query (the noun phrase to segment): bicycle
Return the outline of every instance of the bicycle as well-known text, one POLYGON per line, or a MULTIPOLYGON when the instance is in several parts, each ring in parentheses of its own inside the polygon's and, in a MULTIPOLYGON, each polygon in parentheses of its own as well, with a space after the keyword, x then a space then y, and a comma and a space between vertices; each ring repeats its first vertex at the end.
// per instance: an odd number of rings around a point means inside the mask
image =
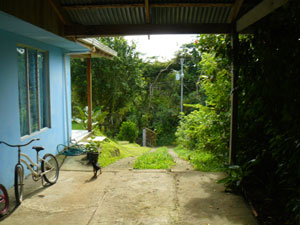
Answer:
POLYGON ((9 205, 9 199, 7 191, 5 187, 1 184, 0 185, 0 217, 4 216, 8 211, 9 205))
POLYGON ((37 156, 36 164, 35 164, 27 154, 21 152, 21 148, 30 144, 34 141, 41 140, 36 138, 25 144, 21 145, 12 145, 0 140, 0 144, 2 143, 10 147, 14 147, 18 148, 18 162, 15 167, 14 187, 15 191, 16 203, 20 205, 23 199, 24 173, 24 167, 21 163, 25 164, 30 171, 32 175, 32 179, 36 182, 42 178, 42 184, 45 180, 49 185, 55 184, 58 178, 59 174, 59 168, 57 160, 55 156, 49 153, 45 154, 42 159, 39 156, 39 152, 45 149, 41 146, 33 146, 32 149, 36 150, 37 156), (42 164, 39 166, 39 162, 42 164))

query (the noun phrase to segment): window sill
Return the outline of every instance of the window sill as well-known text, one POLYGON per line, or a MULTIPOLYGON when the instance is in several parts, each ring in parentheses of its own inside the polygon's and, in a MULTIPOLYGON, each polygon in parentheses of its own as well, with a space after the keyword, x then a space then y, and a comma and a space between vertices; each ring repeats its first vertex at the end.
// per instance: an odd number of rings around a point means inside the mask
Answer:
POLYGON ((20 139, 22 141, 23 141, 29 138, 33 138, 33 136, 35 136, 47 131, 48 130, 52 129, 48 127, 44 127, 46 128, 42 128, 41 130, 34 132, 29 135, 22 136, 20 139))

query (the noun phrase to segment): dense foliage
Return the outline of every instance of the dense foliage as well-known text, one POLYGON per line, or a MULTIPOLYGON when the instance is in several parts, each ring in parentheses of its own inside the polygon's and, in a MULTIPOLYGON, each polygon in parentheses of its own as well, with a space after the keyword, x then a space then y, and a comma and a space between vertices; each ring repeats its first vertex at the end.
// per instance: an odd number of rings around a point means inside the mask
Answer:
POLYGON ((195 169, 203 171, 220 171, 224 170, 224 164, 228 159, 229 123, 230 125, 230 92, 231 82, 230 64, 227 55, 227 50, 230 44, 228 38, 223 35, 200 35, 198 40, 195 43, 195 47, 202 59, 197 63, 198 84, 201 94, 200 104, 189 104, 185 106, 192 108, 193 111, 186 115, 182 116, 176 133, 178 143, 180 147, 176 148, 176 152, 180 157, 190 161, 194 165, 195 169))
MULTIPOLYGON (((182 117, 181 121, 176 133, 177 137, 177 142, 181 145, 189 149, 195 149, 205 151, 209 151, 220 154, 222 156, 227 155, 228 149, 230 115, 230 84, 231 74, 227 69, 220 67, 220 64, 217 64, 217 56, 212 53, 203 53, 201 62, 198 64, 201 71, 200 80, 202 89, 203 89, 206 96, 205 105, 186 105, 196 109, 186 116, 182 117)), ((217 45, 218 41, 213 44, 217 45)))
MULTIPOLYGON (((226 180, 227 188, 244 194, 258 212, 258 219, 264 224, 298 224, 300 217, 300 165, 298 161, 300 157, 300 107, 300 40, 300 1, 291 0, 285 7, 281 8, 255 25, 254 35, 239 35, 238 63, 239 67, 238 88, 238 139, 235 165, 228 168, 229 176, 226 180)), ((137 124, 139 131, 145 126, 157 131, 159 144, 169 144, 174 141, 176 128, 180 124, 177 130, 177 142, 190 150, 178 149, 178 154, 196 162, 202 154, 209 159, 224 160, 228 151, 230 106, 230 69, 231 57, 228 37, 221 35, 201 35, 195 43, 190 43, 182 47, 174 59, 166 63, 156 62, 144 62, 140 60, 133 44, 129 44, 122 38, 101 39, 108 45, 118 51, 119 57, 113 60, 101 59, 93 59, 93 86, 94 104, 108 113, 104 124, 112 135, 117 135, 120 125, 123 121, 131 121, 137 124), (184 76, 184 116, 180 116, 180 82, 175 81, 176 71, 180 70, 179 58, 185 58, 184 76)), ((72 62, 72 81, 75 103, 81 107, 85 106, 86 92, 85 71, 78 59, 72 62)))
MULTIPOLYGON (((238 98, 238 151, 236 157, 236 164, 228 168, 229 177, 225 179, 229 189, 242 193, 251 202, 258 213, 258 218, 262 224, 298 224, 300 217, 300 168, 298 160, 300 156, 300 141, 299 130, 300 120, 299 113, 300 81, 299 76, 300 54, 300 3, 292 0, 287 6, 277 11, 257 24, 254 35, 239 35, 239 59, 238 98)), ((212 113, 214 107, 208 107, 200 105, 197 110, 186 116, 181 121, 177 133, 181 143, 192 149, 208 149, 212 146, 216 146, 220 137, 218 134, 214 140, 209 132, 218 126, 209 123, 216 115, 212 113)), ((217 60, 218 66, 225 63, 230 64, 231 56, 228 52, 226 38, 224 45, 215 44, 213 39, 205 42, 210 44, 198 46, 202 51, 213 50, 217 56, 223 56, 223 60, 217 60)), ((224 113, 224 118, 217 121, 229 122, 224 113)), ((208 98, 210 94, 206 94, 208 98)))
MULTIPOLYGON (((110 136, 116 135, 119 131, 120 124, 126 119, 126 113, 133 111, 139 112, 139 107, 145 93, 144 89, 145 85, 142 75, 142 61, 135 49, 135 45, 133 44, 129 45, 125 39, 121 37, 116 38, 101 38, 100 41, 117 51, 118 56, 112 59, 112 60, 104 58, 92 58, 92 76, 93 82, 92 87, 93 103, 93 107, 97 108, 101 108, 102 112, 107 112, 108 116, 106 117, 103 125, 107 128, 106 133, 110 136)), ((74 108, 76 105, 83 109, 87 104, 87 92, 86 69, 86 63, 78 59, 71 60, 72 78, 72 95, 73 113, 75 117, 79 116, 74 108)))
POLYGON ((130 142, 131 143, 135 142, 136 139, 138 135, 138 130, 136 124, 130 121, 126 121, 121 124, 120 131, 117 137, 121 140, 126 140, 130 142))
POLYGON ((300 98, 300 71, 299 67, 300 63, 300 5, 299 1, 291 1, 288 5, 269 16, 256 25, 255 34, 250 36, 240 36, 239 57, 239 67, 238 92, 239 96, 238 127, 238 150, 236 160, 237 165, 230 168, 231 177, 227 180, 229 185, 232 189, 241 191, 253 204, 258 213, 259 220, 264 224, 299 224, 300 214, 300 134, 299 130, 300 120, 299 114, 300 98))
MULTIPOLYGON (((173 144, 175 140, 175 132, 179 121, 180 105, 180 81, 175 80, 176 73, 180 72, 180 58, 185 58, 184 69, 184 103, 195 103, 204 102, 205 96, 202 90, 198 84, 199 77, 198 64, 200 60, 200 55, 193 42, 182 47, 178 52, 175 58, 167 62, 151 61, 143 62, 136 51, 134 43, 129 43, 123 38, 101 38, 100 40, 118 52, 118 56, 111 60, 100 58, 92 59, 93 91, 93 107, 101 108, 102 112, 106 114, 105 120, 101 125, 107 135, 113 137, 118 134, 122 121, 129 121, 133 122, 137 125, 139 132, 138 142, 141 143, 142 128, 147 127, 155 131, 157 135, 157 145, 164 145, 173 144)), ((79 118, 83 121, 83 115, 78 108, 85 108, 87 101, 86 88, 86 62, 76 59, 72 61, 72 94, 73 114, 75 118, 79 118)), ((190 108, 184 108, 186 112, 192 111, 190 108)))

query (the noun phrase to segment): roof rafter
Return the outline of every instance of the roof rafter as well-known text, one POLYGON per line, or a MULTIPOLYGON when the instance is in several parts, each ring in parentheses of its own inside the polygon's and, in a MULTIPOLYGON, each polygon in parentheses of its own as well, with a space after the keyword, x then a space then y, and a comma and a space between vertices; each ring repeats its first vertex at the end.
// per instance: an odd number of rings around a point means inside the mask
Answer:
POLYGON ((150 22, 150 13, 149 0, 145 0, 145 15, 146 23, 149 24, 150 22))
POLYGON ((183 34, 216 33, 220 34, 225 33, 231 33, 231 28, 230 24, 225 23, 223 24, 188 24, 166 25, 156 25, 152 24, 134 25, 92 25, 88 26, 80 25, 73 25, 65 26, 65 37, 80 37, 111 36, 134 35, 162 34, 183 34))
POLYGON ((244 1, 245 0, 236 0, 232 8, 231 14, 228 19, 228 23, 232 23, 237 17, 241 7, 244 1))
POLYGON ((48 0, 48 1, 55 12, 59 19, 64 25, 68 24, 72 24, 71 23, 69 19, 65 13, 64 12, 64 11, 57 0, 48 0))
POLYGON ((261 2, 248 12, 240 18, 237 22, 237 32, 240 32, 269 14, 289 1, 287 0, 264 0, 261 2))

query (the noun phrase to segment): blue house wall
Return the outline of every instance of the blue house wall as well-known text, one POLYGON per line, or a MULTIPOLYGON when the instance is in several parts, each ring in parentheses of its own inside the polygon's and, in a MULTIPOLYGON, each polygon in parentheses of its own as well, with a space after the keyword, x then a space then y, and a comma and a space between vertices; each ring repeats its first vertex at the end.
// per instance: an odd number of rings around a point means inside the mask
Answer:
MULTIPOLYGON (((18 144, 25 143, 34 138, 39 138, 41 140, 23 148, 23 152, 29 155, 35 162, 36 152, 30 148, 34 145, 40 145, 45 147, 45 151, 41 151, 41 156, 46 153, 56 154, 56 146, 59 144, 67 144, 67 142, 68 126, 71 132, 71 120, 67 127, 66 101, 66 94, 67 95, 69 107, 69 118, 71 118, 70 105, 70 60, 68 56, 64 57, 64 49, 40 42, 27 37, 0 29, 0 140, 13 144, 18 144), (16 48, 18 44, 22 44, 28 46, 48 51, 49 57, 49 74, 50 96, 50 113, 51 127, 33 134, 26 138, 22 138, 20 132, 19 110, 17 58, 17 53, 16 48), (65 80, 65 70, 67 79, 65 80), (65 83, 67 81, 67 90, 65 83)), ((0 182, 8 188, 13 187, 14 175, 14 168, 17 162, 17 149, 0 144, 0 182)))

